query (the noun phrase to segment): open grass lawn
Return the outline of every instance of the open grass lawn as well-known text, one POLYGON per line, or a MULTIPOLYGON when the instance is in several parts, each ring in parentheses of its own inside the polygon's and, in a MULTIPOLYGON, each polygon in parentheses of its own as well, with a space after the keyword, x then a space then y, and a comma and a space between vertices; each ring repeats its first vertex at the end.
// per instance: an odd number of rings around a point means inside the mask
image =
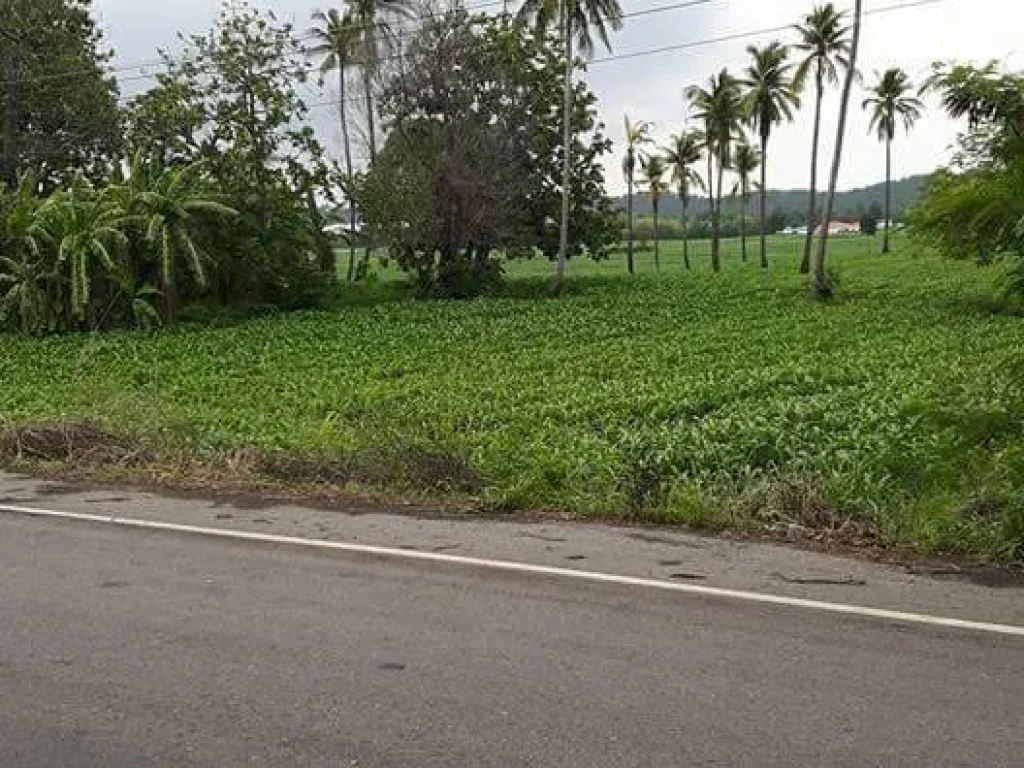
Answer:
POLYGON ((882 258, 871 239, 840 241, 832 252, 840 298, 828 306, 809 301, 806 280, 796 274, 799 238, 772 240, 772 270, 759 270, 753 239, 749 265, 739 265, 737 242, 727 243, 724 273, 710 274, 706 243, 694 243, 695 271, 683 273, 678 242, 664 246, 662 274, 654 275, 651 254, 640 254, 640 276, 627 279, 623 259, 571 265, 572 290, 560 300, 536 298, 552 268, 546 261, 511 265, 509 297, 460 303, 417 303, 393 299, 378 286, 344 291, 353 307, 261 319, 218 328, 184 327, 150 336, 126 333, 33 340, 0 336, 0 417, 13 424, 87 418, 112 431, 140 436, 167 451, 216 456, 240 447, 336 462, 337 467, 363 467, 377 460, 413 486, 447 481, 489 503, 510 508, 555 507, 586 514, 624 514, 713 526, 843 528, 868 539, 1006 558, 1019 556, 1024 533, 1024 394, 1021 390, 1024 320, 991 310, 993 271, 908 253, 882 258))

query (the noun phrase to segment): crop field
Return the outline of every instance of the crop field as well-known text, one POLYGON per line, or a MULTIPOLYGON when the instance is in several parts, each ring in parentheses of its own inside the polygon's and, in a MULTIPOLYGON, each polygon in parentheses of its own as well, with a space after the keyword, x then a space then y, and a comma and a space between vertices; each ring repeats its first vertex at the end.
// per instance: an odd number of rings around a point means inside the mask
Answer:
POLYGON ((345 289, 349 306, 202 328, 185 326, 154 334, 116 333, 35 339, 0 337, 0 418, 9 425, 87 419, 114 433, 134 436, 171 454, 218 456, 240 449, 338 466, 416 463, 418 468, 393 479, 430 494, 446 487, 500 509, 553 508, 588 515, 621 516, 718 528, 823 529, 882 543, 1008 559, 1020 556, 1024 530, 1024 394, 1021 390, 1024 320, 991 308, 993 272, 908 251, 884 258, 873 241, 861 238, 837 244, 832 261, 839 281, 839 300, 825 306, 808 300, 806 280, 796 274, 799 241, 772 240, 772 270, 760 271, 752 239, 750 264, 740 265, 737 242, 727 243, 725 272, 714 276, 707 267, 707 243, 694 244, 695 271, 683 272, 678 242, 664 245, 662 274, 654 274, 651 253, 640 254, 640 275, 629 280, 622 259, 572 265, 569 294, 557 300, 539 298, 549 263, 512 264, 508 297, 465 302, 414 303, 371 288, 395 276, 387 270, 366 289, 345 289))

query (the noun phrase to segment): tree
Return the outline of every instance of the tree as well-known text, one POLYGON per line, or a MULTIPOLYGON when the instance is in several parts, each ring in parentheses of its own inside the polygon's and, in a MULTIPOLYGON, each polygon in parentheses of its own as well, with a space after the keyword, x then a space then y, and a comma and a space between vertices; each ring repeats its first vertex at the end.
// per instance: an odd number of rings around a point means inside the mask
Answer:
MULTIPOLYGON (((750 178, 760 165, 763 169, 762 159, 759 155, 758 151, 744 139, 736 145, 733 157, 733 169, 740 179, 733 191, 734 196, 739 193, 741 201, 740 222, 742 257, 743 262, 747 262, 747 238, 746 234, 747 206, 750 195, 750 178)), ((764 254, 762 251, 762 266, 766 266, 764 259, 764 254)), ((764 233, 764 221, 762 217, 762 236, 764 233)))
POLYGON ((650 124, 642 121, 633 124, 627 116, 625 118, 625 141, 626 149, 623 161, 623 173, 627 186, 627 227, 628 231, 627 248, 627 262, 629 274, 633 275, 635 271, 634 254, 634 229, 633 206, 635 183, 635 175, 637 164, 643 165, 645 161, 642 146, 651 142, 650 135, 650 124))
POLYGON ((660 271, 659 230, 659 215, 660 201, 669 191, 669 187, 665 178, 667 167, 664 159, 657 154, 648 158, 643 168, 647 190, 651 200, 653 212, 653 230, 655 265, 656 270, 660 271))
POLYGON ((795 29, 799 37, 796 49, 805 55, 796 72, 796 84, 801 85, 813 70, 816 89, 816 99, 811 158, 811 174, 807 220, 808 226, 800 269, 801 273, 806 274, 810 271, 813 240, 818 217, 817 212, 817 178, 821 125, 822 105, 826 85, 835 86, 839 84, 839 68, 851 68, 850 53, 849 27, 845 25, 845 14, 837 10, 832 2, 816 7, 795 29))
POLYGON ((828 241, 828 235, 834 209, 838 179, 841 168, 849 107, 854 83, 857 77, 856 66, 862 28, 863 0, 855 0, 852 38, 846 75, 841 101, 838 129, 831 175, 817 256, 814 268, 814 295, 823 301, 831 297, 832 287, 825 272, 828 241))
POLYGON ((131 101, 126 113, 128 147, 162 168, 200 162, 223 203, 238 212, 230 228, 207 222, 198 236, 205 251, 216 257, 207 273, 218 302, 296 307, 318 305, 336 277, 331 253, 325 254, 318 216, 309 203, 333 195, 325 153, 305 119, 309 111, 298 92, 313 68, 291 27, 239 0, 225 1, 213 30, 187 38, 181 54, 166 57, 155 87, 131 101))
POLYGON ((795 109, 799 108, 798 86, 794 81, 792 73, 793 67, 788 61, 790 51, 778 42, 761 48, 750 46, 747 51, 753 57, 753 64, 747 68, 746 77, 742 84, 747 88, 745 104, 751 126, 760 138, 760 166, 761 170, 759 219, 760 223, 760 256, 762 268, 768 268, 766 232, 767 205, 766 201, 767 185, 768 145, 773 128, 784 121, 792 122, 795 109))
POLYGON ((569 236, 572 160, 571 153, 572 149, 573 75, 576 64, 574 56, 574 42, 582 58, 590 58, 594 48, 592 30, 610 51, 609 29, 618 30, 622 25, 622 11, 618 0, 525 0, 520 12, 521 17, 531 19, 539 32, 546 32, 557 18, 559 22, 564 53, 563 114, 562 201, 560 243, 554 291, 561 292, 569 250, 569 236))
POLYGON ((877 234, 879 222, 884 215, 881 206, 877 201, 873 201, 870 206, 861 213, 859 220, 862 234, 873 237, 877 234))
POLYGON ((20 332, 27 334, 35 333, 53 325, 54 315, 49 289, 55 282, 57 276, 46 253, 52 249, 53 242, 39 215, 41 203, 37 195, 38 181, 32 173, 25 173, 14 193, 0 210, 0 325, 8 316, 16 316, 20 332))
POLYGON ((696 111, 695 118, 701 121, 705 128, 705 143, 709 156, 709 185, 712 174, 712 156, 717 163, 717 187, 710 185, 712 217, 712 267, 717 273, 721 268, 720 252, 722 203, 725 169, 731 166, 731 154, 733 141, 740 132, 743 113, 742 97, 739 82, 724 68, 719 74, 712 76, 705 88, 694 86, 686 91, 696 111))
MULTIPOLYGON (((499 279, 501 262, 493 256, 500 248, 513 255, 540 251, 553 261, 558 257, 562 238, 558 223, 562 200, 559 167, 563 143, 561 107, 561 38, 554 30, 540 34, 523 25, 509 25, 498 19, 455 11, 428 21, 408 44, 406 74, 390 83, 380 95, 380 110, 393 129, 366 177, 361 191, 367 225, 374 237, 386 243, 401 267, 414 276, 417 293, 422 297, 471 296, 486 292, 499 279)), ((597 118, 596 97, 580 82, 573 94, 570 205, 572 232, 569 257, 588 255, 602 259, 621 238, 621 230, 605 192, 601 158, 612 149, 597 118)))
POLYGON ((681 203, 681 220, 683 239, 683 250, 684 264, 687 271, 691 268, 689 256, 689 219, 688 212, 690 201, 690 190, 694 186, 702 190, 706 189, 703 180, 694 167, 700 161, 702 154, 702 146, 699 134, 691 131, 685 131, 671 137, 671 145, 663 150, 666 162, 670 168, 673 182, 677 185, 677 193, 681 203))
POLYGON ((871 91, 871 96, 864 100, 862 109, 871 110, 870 130, 875 131, 880 141, 884 143, 886 148, 886 189, 884 219, 883 253, 890 253, 890 230, 892 217, 891 202, 892 168, 892 144, 896 137, 897 123, 901 121, 908 133, 922 116, 923 104, 916 96, 910 95, 913 88, 908 75, 899 68, 891 68, 879 77, 878 81, 871 91))
POLYGON ((30 169, 43 187, 51 190, 80 172, 95 180, 105 174, 119 152, 120 136, 117 82, 105 71, 112 54, 103 48, 103 37, 92 17, 91 0, 5 0, 0 17, 0 124, 3 138, 0 147, 0 187, 16 188, 21 173, 30 169))
MULTIPOLYGON (((314 28, 310 30, 310 36, 315 41, 310 54, 321 59, 321 73, 337 72, 338 78, 338 97, 339 120, 342 136, 347 192, 351 193, 354 170, 347 112, 347 71, 358 62, 359 45, 362 39, 361 31, 351 12, 342 14, 336 8, 326 12, 318 11, 313 14, 314 28)), ((350 232, 349 243, 350 249, 347 279, 352 282, 355 272, 355 237, 357 209, 352 196, 347 194, 350 220, 350 232)))

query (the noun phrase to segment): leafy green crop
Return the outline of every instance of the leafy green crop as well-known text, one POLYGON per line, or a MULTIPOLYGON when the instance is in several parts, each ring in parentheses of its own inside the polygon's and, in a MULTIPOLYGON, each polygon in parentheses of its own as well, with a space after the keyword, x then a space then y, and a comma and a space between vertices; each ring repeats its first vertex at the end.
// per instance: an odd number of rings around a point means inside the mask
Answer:
MULTIPOLYGON (((482 476, 484 500, 507 507, 558 507, 589 515, 632 512, 657 519, 720 525, 808 522, 744 505, 773 482, 804 482, 840 515, 870 524, 885 540, 1006 557, 1016 555, 1024 503, 1024 399, 1020 388, 1024 327, 1020 319, 990 311, 991 275, 970 265, 922 256, 869 256, 867 239, 838 244, 834 259, 840 271, 840 300, 827 306, 811 302, 796 269, 797 247, 781 239, 774 244, 771 272, 738 266, 733 243, 725 253, 726 271, 715 277, 706 267, 683 274, 677 244, 663 251, 671 269, 628 280, 621 261, 579 265, 569 295, 559 300, 502 298, 459 303, 391 302, 267 318, 231 327, 179 329, 150 335, 127 333, 42 339, 0 338, 0 418, 12 423, 86 417, 114 431, 143 435, 171 448, 204 455, 241 447, 330 458, 409 445, 460 458, 482 476)), ((510 271, 539 274, 550 267, 530 262, 510 271)))

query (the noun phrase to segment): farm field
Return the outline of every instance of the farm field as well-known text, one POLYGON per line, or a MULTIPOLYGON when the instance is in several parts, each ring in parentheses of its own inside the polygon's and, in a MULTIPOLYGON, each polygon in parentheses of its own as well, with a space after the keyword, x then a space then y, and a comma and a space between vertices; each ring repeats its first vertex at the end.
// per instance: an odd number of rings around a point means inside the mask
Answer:
POLYGON ((884 258, 867 237, 837 243, 832 255, 840 297, 829 306, 810 302, 805 279, 796 274, 800 238, 773 240, 769 272, 756 266, 756 240, 750 242, 751 264, 740 265, 738 242, 726 243, 724 273, 713 275, 707 265, 707 243, 693 243, 694 271, 683 272, 678 242, 663 245, 663 273, 655 275, 650 252, 639 255, 639 276, 627 278, 623 258, 571 265, 569 294, 558 300, 539 298, 552 265, 539 261, 510 265, 508 297, 464 302, 415 303, 379 286, 393 282, 395 270, 383 270, 367 288, 344 289, 349 306, 212 327, 184 326, 151 335, 125 332, 35 339, 0 336, 0 418, 9 426, 83 420, 154 446, 159 456, 219 457, 245 448, 271 458, 279 478, 326 479, 337 484, 382 484, 390 489, 473 498, 494 509, 563 509, 581 516, 622 516, 714 528, 820 530, 855 541, 912 546, 922 552, 959 552, 1006 560, 1020 555, 1024 532, 1024 395, 1020 388, 1024 323, 991 307, 993 271, 908 251, 884 258))

